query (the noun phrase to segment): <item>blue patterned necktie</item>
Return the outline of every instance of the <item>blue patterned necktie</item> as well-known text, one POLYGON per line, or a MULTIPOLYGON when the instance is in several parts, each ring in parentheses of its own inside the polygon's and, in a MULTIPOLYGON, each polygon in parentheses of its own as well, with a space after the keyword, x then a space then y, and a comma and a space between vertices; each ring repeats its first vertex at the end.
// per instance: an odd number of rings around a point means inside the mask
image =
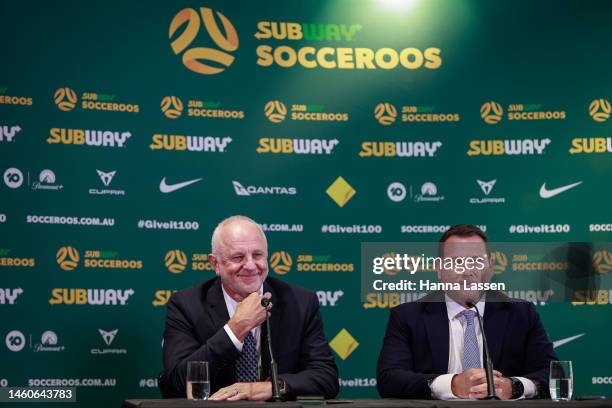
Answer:
POLYGON ((236 363, 236 382, 257 382, 257 377, 258 359, 255 339, 250 330, 244 340, 241 356, 239 358, 236 363))
POLYGON ((479 348, 474 323, 475 311, 471 310, 464 310, 461 314, 463 315, 466 321, 466 326, 464 334, 464 343, 463 366, 463 371, 473 368, 481 368, 479 348))

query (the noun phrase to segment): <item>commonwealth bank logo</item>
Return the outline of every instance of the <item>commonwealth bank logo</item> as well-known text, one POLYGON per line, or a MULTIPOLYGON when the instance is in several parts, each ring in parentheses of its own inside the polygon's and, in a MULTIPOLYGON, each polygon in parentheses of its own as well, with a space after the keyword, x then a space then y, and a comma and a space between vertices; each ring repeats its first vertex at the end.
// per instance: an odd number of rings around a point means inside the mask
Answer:
POLYGON ((181 116, 184 106, 180 98, 173 96, 167 96, 162 99, 160 106, 161 111, 167 118, 171 119, 175 119, 181 116))
POLYGON ((167 252, 164 259, 164 263, 166 267, 170 272, 175 274, 182 273, 185 269, 188 261, 186 256, 184 252, 178 249, 174 249, 167 252))
POLYGON ((71 89, 67 87, 62 87, 64 88, 59 88, 55 91, 54 96, 54 102, 60 110, 65 111, 69 111, 73 110, 76 106, 77 100, 77 96, 75 92, 71 89))
POLYGON ((270 267, 276 274, 283 275, 287 274, 291 269, 292 263, 292 259, 289 253, 282 251, 277 251, 272 254, 270 258, 270 267))
POLYGON ((182 54, 182 61, 186 68, 199 74, 209 75, 221 73, 232 64, 235 58, 231 53, 238 49, 239 41, 236 30, 230 21, 221 13, 206 7, 202 7, 199 14, 194 8, 186 8, 178 12, 170 23, 169 32, 170 45, 176 55, 182 54), (204 43, 208 46, 192 46, 201 29, 202 21, 209 38, 214 44, 204 43), (221 22, 223 30, 218 26, 217 19, 221 22))
POLYGON ((480 111, 481 117, 485 123, 493 125, 499 122, 502 118, 503 114, 503 108, 499 103, 492 101, 484 103, 481 107, 480 111))
POLYGON ((356 349, 359 345, 359 342, 343 327, 338 333, 329 343, 329 345, 337 354, 342 360, 346 360, 356 349))
POLYGON ((374 115, 377 121, 382 125, 387 126, 392 124, 396 120, 397 114, 397 110, 392 104, 388 103, 379 103, 374 110, 374 115))
POLYGON ((265 106, 264 111, 265 116, 273 123, 278 123, 282 122, 285 118, 287 113, 287 109, 283 103, 277 100, 273 101, 269 101, 265 106))
POLYGON ((340 175, 328 188, 326 192, 335 203, 340 207, 344 207, 352 198, 356 193, 353 187, 343 178, 340 175))
POLYGON ((612 269, 612 253, 606 250, 595 251, 595 253, 593 256, 593 264, 594 268, 597 272, 602 274, 610 272, 612 269))
POLYGON ((612 107, 609 101, 605 99, 601 98, 600 99, 596 99, 591 102, 589 106, 589 114, 595 122, 603 122, 608 120, 612 111, 612 107))
POLYGON ((495 251, 491 253, 491 257, 493 272, 494 274, 498 275, 504 272, 508 265, 508 261, 507 257, 503 252, 499 251, 495 251))
POLYGON ((79 259, 80 259, 79 254, 76 248, 70 246, 66 246, 59 249, 56 255, 56 260, 58 264, 62 270, 70 271, 75 269, 78 265, 79 259))

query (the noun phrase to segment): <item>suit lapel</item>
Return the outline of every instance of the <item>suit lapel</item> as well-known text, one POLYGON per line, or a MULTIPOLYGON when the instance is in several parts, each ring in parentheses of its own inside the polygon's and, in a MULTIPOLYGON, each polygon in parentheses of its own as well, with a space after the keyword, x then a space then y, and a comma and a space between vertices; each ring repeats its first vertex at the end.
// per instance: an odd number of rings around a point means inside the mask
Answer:
POLYGON ((506 328, 508 324, 508 311, 507 304, 498 300, 497 302, 486 302, 486 305, 484 315, 484 329, 486 336, 489 350, 494 367, 498 367, 501 361, 500 359, 506 328))
POLYGON ((424 317, 424 321, 431 352, 434 371, 445 373, 448 371, 449 352, 449 325, 445 302, 432 302, 425 305, 426 313, 424 317))
POLYGON ((222 292, 220 280, 218 278, 213 285, 208 290, 206 297, 206 309, 213 325, 214 333, 220 329, 229 321, 229 315, 222 292))

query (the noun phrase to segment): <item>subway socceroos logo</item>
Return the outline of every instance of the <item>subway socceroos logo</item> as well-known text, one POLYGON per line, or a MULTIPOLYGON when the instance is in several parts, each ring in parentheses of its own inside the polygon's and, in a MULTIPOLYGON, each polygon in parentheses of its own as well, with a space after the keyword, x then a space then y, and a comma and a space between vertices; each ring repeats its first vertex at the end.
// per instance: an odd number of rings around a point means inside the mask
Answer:
MULTIPOLYGON (((546 120, 564 120, 566 117, 566 111, 560 110, 542 110, 542 104, 509 104, 507 107, 507 113, 506 118, 510 121, 523 121, 546 120)), ((504 112, 502 105, 494 101, 484 102, 480 109, 480 115, 483 121, 490 125, 494 125, 498 123, 502 120, 504 112)))
MULTIPOLYGON (((439 112, 435 106, 411 105, 406 105, 401 107, 401 121, 405 123, 442 122, 460 122, 460 114, 453 112, 439 112)), ((374 117, 382 126, 389 126, 395 122, 397 115, 397 110, 393 104, 385 102, 377 104, 374 109, 374 117)))
MULTIPOLYGON (((238 110, 220 109, 221 103, 217 102, 196 100, 187 100, 187 116, 214 119, 243 119, 245 115, 244 111, 238 110)), ((176 96, 167 96, 162 99, 160 106, 161 111, 168 119, 176 119, 181 116, 184 106, 182 100, 176 96)))
POLYGON ((199 14, 195 9, 186 8, 177 13, 171 21, 168 34, 172 51, 177 55, 183 53, 182 60, 184 66, 195 73, 209 75, 221 73, 232 64, 235 58, 230 53, 238 50, 239 42, 236 30, 230 21, 221 13, 206 7, 202 7, 199 14), (191 47, 199 33, 203 21, 210 40, 205 43, 206 47, 191 47), (224 35, 215 18, 215 14, 222 24, 224 35), (185 26, 180 34, 176 34, 182 26, 185 26), (212 49, 211 44, 217 47, 212 49))
POLYGON ((376 49, 357 47, 346 47, 346 43, 352 43, 364 26, 357 24, 327 24, 263 21, 259 21, 257 25, 257 30, 253 36, 258 40, 271 40, 303 42, 318 42, 323 47, 306 46, 297 48, 286 45, 275 47, 268 45, 260 45, 256 47, 257 65, 264 67, 278 66, 285 68, 293 68, 296 64, 309 69, 317 68, 330 69, 380 69, 387 70, 399 68, 413 70, 422 68, 431 69, 438 69, 442 65, 441 50, 433 47, 422 49, 410 47, 401 49, 385 48, 376 49), (340 45, 340 47, 329 46, 329 44, 340 45))
MULTIPOLYGON (((332 260, 330 255, 297 255, 296 260, 295 269, 299 272, 352 272, 356 269, 353 263, 343 263, 329 262, 332 260)), ((285 251, 276 251, 270 257, 270 267, 276 274, 285 275, 291 271, 294 263, 290 254, 285 251)))
MULTIPOLYGON (((326 106, 310 104, 308 105, 300 104, 292 104, 290 119, 296 121, 313 121, 328 122, 332 121, 347 122, 349 121, 349 114, 341 112, 324 112, 326 106)), ((274 100, 266 103, 264 107, 264 113, 270 122, 275 123, 279 123, 285 120, 287 112, 287 109, 282 101, 274 100)))
MULTIPOLYGON (((86 110, 109 111, 138 113, 140 109, 139 104, 121 103, 116 100, 116 95, 96 93, 87 91, 82 94, 81 109, 86 110)), ((73 89, 66 87, 61 87, 56 90, 53 95, 54 102, 59 109, 66 112, 71 111, 77 107, 78 98, 76 93, 73 89)))
MULTIPOLYGON (((97 269, 120 269, 124 270, 128 269, 137 270, 142 269, 143 265, 142 260, 134 259, 116 259, 120 252, 114 251, 86 250, 83 257, 84 261, 82 265, 86 268, 97 269)), ((62 270, 71 271, 77 268, 80 260, 79 252, 76 248, 68 246, 59 248, 56 254, 56 262, 62 270)))

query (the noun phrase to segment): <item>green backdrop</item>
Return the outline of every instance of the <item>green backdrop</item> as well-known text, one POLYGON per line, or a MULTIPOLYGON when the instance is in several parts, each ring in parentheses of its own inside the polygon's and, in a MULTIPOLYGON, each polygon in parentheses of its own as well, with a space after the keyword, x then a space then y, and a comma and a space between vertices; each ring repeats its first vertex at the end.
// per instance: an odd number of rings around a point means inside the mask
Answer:
MULTIPOLYGON (((158 398, 155 377, 161 369, 161 344, 167 294, 214 276, 205 260, 213 227, 226 216, 243 213, 266 225, 270 249, 270 275, 318 291, 327 337, 332 343, 341 378, 341 397, 375 397, 375 365, 388 314, 388 298, 363 303, 360 296, 361 242, 436 241, 447 226, 467 222, 484 226, 492 240, 514 242, 609 241, 611 233, 609 178, 611 171, 610 113, 612 60, 609 43, 612 6, 608 1, 323 1, 293 2, 207 1, 113 2, 3 2, 0 17, 3 33, 0 84, 0 250, 0 386, 78 384, 77 397, 82 406, 105 406, 129 398, 158 398), (565 191, 543 199, 550 190, 580 182, 565 191)), ((612 395, 612 360, 608 353, 611 292, 602 289, 589 304, 556 303, 537 306, 552 341, 580 336, 556 348, 560 358, 574 360, 575 394, 612 395)), ((602 277, 611 269, 612 255, 607 253, 594 260, 602 277)))

